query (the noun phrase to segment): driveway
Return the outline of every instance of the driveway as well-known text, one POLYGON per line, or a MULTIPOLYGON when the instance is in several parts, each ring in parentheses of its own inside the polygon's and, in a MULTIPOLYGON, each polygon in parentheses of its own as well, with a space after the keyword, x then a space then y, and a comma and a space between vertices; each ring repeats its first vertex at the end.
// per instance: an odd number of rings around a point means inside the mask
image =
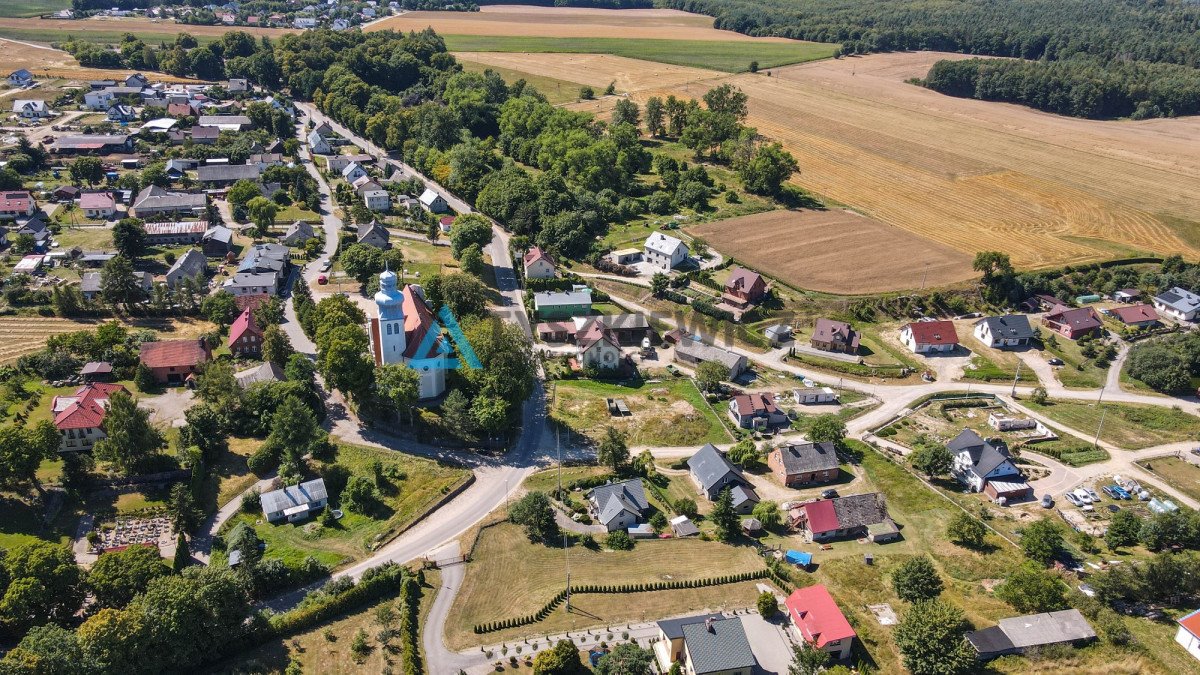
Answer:
POLYGON ((174 387, 159 395, 140 399, 139 403, 143 406, 151 409, 150 421, 155 424, 170 427, 180 427, 185 424, 184 413, 195 401, 194 391, 185 387, 174 387))

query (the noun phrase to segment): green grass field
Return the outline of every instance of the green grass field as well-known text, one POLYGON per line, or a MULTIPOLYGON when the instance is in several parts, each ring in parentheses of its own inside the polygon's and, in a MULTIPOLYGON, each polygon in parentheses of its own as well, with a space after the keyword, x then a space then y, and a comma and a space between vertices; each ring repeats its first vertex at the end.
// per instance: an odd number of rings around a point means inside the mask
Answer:
POLYGON ((1190 497, 1200 502, 1200 467, 1185 460, 1175 457, 1165 457, 1141 462, 1141 466, 1164 482, 1190 497))
POLYGON ((1084 433, 1093 434, 1097 428, 1101 428, 1100 439, 1124 449, 1133 450, 1197 438, 1200 433, 1200 418, 1176 409, 1145 405, 1105 403, 1100 407, 1090 403, 1067 401, 1052 401, 1042 406, 1030 401, 1023 404, 1063 425, 1084 433), (1102 428, 1100 427, 1101 409, 1105 410, 1102 428))
POLYGON ((0 17, 13 17, 17 18, 34 17, 70 8, 71 4, 70 0, 6 0, 0 3, 0 17))
POLYGON ((491 52, 566 53, 600 53, 650 61, 730 72, 747 72, 753 60, 763 69, 827 58, 838 49, 837 45, 806 42, 752 42, 748 41, 726 42, 686 40, 599 38, 556 38, 546 37, 447 35, 445 39, 449 51, 491 52))
POLYGON ((729 442, 730 438, 719 421, 689 379, 680 378, 653 382, 636 382, 630 385, 586 380, 557 381, 552 417, 576 431, 598 439, 610 424, 625 431, 630 445, 671 446, 729 442), (631 417, 615 418, 608 414, 605 398, 623 398, 632 412, 631 417))
POLYGON ((487 70, 493 71, 511 85, 518 80, 523 79, 544 95, 550 103, 555 105, 578 100, 580 83, 573 82, 502 67, 480 63, 459 58, 459 62, 465 71, 482 73, 487 70))

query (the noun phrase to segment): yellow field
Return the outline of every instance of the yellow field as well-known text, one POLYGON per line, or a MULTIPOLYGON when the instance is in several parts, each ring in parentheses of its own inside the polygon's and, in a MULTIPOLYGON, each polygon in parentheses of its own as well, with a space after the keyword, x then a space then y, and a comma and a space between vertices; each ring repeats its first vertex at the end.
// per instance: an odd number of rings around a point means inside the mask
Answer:
MULTIPOLYGON (((890 225, 972 256, 978 250, 1005 250, 1020 267, 1035 268, 1145 253, 1200 256, 1200 118, 1141 121, 1094 121, 1060 117, 1017 106, 948 97, 903 82, 906 78, 923 75, 935 60, 956 55, 909 53, 815 62, 753 75, 722 76, 701 70, 666 80, 662 65, 584 59, 573 64, 574 78, 597 82, 614 77, 640 103, 653 94, 697 97, 714 84, 730 81, 749 95, 749 124, 768 138, 779 140, 797 157, 802 171, 793 182, 890 225)), ((567 75, 561 58, 524 56, 524 70, 567 75)), ((581 102, 570 107, 602 113, 609 101, 581 102)))
POLYGON ((93 327, 95 324, 50 317, 6 316, 0 316, 0 364, 11 363, 21 356, 34 352, 42 348, 49 336, 93 327))
POLYGON ((116 33, 118 38, 113 41, 119 43, 119 33, 126 32, 141 34, 163 34, 169 42, 177 34, 186 32, 196 36, 220 36, 233 30, 245 32, 258 36, 278 37, 285 34, 299 32, 295 29, 279 28, 261 28, 245 26, 231 27, 220 25, 209 26, 180 24, 167 20, 157 20, 140 17, 117 18, 113 17, 92 17, 87 19, 75 20, 0 18, 0 28, 45 32, 55 40, 63 39, 67 36, 85 33, 116 33))
POLYGON ((786 41, 782 38, 755 38, 735 32, 713 29, 711 17, 668 9, 634 9, 620 10, 554 7, 514 6, 483 6, 479 12, 416 11, 374 22, 366 30, 420 31, 430 26, 443 35, 571 37, 615 37, 631 39, 655 39, 733 41, 755 40, 786 41))
POLYGON ((493 67, 525 72, 590 86, 601 90, 615 80, 617 91, 630 92, 660 87, 677 87, 698 97, 707 89, 695 83, 727 77, 726 73, 706 69, 653 62, 605 54, 512 53, 502 52, 455 52, 456 57, 493 67))
MULTIPOLYGON (((31 71, 35 76, 43 78, 76 80, 109 79, 123 78, 136 72, 132 70, 87 68, 80 66, 71 55, 64 51, 0 38, 0 61, 5 68, 14 69, 25 68, 31 71)), ((155 73, 154 79, 166 81, 192 81, 185 78, 179 78, 162 73, 155 73)), ((38 90, 34 89, 31 93, 36 95, 38 90)))

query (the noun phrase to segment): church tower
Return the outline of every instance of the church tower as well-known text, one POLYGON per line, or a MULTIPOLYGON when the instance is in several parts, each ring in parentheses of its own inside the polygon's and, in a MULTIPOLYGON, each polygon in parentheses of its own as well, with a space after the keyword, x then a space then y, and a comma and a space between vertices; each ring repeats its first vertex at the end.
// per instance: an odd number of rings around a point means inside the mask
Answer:
POLYGON ((380 288, 374 297, 378 310, 379 355, 384 364, 405 363, 404 355, 407 348, 405 330, 405 317, 403 307, 403 295, 397 287, 397 275, 389 270, 385 270, 380 276, 380 288))

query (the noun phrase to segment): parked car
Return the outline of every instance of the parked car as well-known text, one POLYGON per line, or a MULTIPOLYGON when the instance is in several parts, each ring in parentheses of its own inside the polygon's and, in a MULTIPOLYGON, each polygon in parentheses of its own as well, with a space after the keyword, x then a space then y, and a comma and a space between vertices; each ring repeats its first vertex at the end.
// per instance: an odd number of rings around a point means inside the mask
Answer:
POLYGON ((1114 499, 1122 499, 1116 491, 1118 488, 1115 486, 1106 485, 1101 487, 1101 490, 1111 498, 1114 499))
POLYGON ((1068 492, 1063 495, 1066 500, 1073 505, 1077 507, 1080 507, 1084 505, 1082 501, 1073 493, 1068 492))
POLYGON ((1082 488, 1077 488, 1073 493, 1079 500, 1083 504, 1090 504, 1094 502, 1091 496, 1086 489, 1082 488))
POLYGON ((1047 359, 1047 363, 1052 366, 1060 366, 1064 365, 1063 360, 1056 357, 1052 357, 1047 359))
POLYGON ((324 272, 328 272, 330 269, 332 264, 330 260, 326 259, 322 263, 320 267, 320 271, 324 272))
POLYGON ((1119 485, 1112 485, 1111 488, 1116 494, 1118 498, 1124 500, 1128 500, 1132 498, 1131 494, 1119 485))
POLYGON ((821 499, 832 499, 838 497, 838 493, 836 489, 827 489, 821 492, 821 499))
POLYGON ((317 277, 317 283, 320 285, 324 285, 328 283, 328 277, 324 274, 322 274, 317 277))
POLYGON ((1101 501, 1101 499, 1098 494, 1094 489, 1090 488, 1085 488, 1088 495, 1091 498, 1092 502, 1097 503, 1101 501))
POLYGON ((1041 507, 1048 509, 1054 505, 1054 501, 1051 495, 1048 493, 1043 496, 1040 502, 1041 507))

